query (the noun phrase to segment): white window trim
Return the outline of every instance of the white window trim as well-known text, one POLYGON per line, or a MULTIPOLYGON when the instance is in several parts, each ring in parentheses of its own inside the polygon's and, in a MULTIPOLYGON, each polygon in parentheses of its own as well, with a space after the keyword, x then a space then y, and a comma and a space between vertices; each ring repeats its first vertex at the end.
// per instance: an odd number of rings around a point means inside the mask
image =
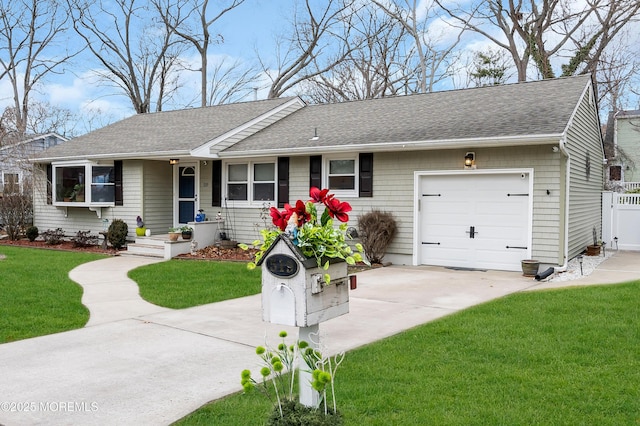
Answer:
POLYGON ((323 156, 322 171, 323 188, 328 188, 332 194, 339 198, 357 198, 359 195, 359 155, 355 153, 348 155, 339 155, 323 156), (334 160, 354 160, 354 189, 350 190, 336 190, 329 188, 329 176, 330 162, 334 160))
POLYGON ((99 166, 114 167, 114 162, 98 162, 86 161, 56 162, 52 162, 52 197, 54 206, 79 207, 87 207, 91 206, 96 207, 108 207, 115 206, 115 200, 112 202, 92 202, 91 197, 91 191, 93 175, 92 172, 93 166, 99 166), (85 167, 85 202, 70 202, 58 201, 56 196, 57 180, 56 168, 64 168, 67 167, 85 167))
MULTIPOLYGON (((277 158, 266 157, 260 159, 237 161, 227 161, 223 162, 223 167, 224 197, 229 203, 233 203, 234 207, 253 207, 262 208, 265 204, 274 205, 277 203, 278 196, 277 173, 277 158), (274 178, 273 182, 274 190, 274 200, 253 200, 253 186, 255 182, 254 177, 254 164, 263 164, 268 163, 273 164, 274 170, 274 178), (228 190, 229 181, 228 170, 229 165, 238 165, 243 164, 248 167, 247 194, 247 200, 230 200, 228 190)), ((260 181, 261 183, 265 183, 264 181, 260 181)))

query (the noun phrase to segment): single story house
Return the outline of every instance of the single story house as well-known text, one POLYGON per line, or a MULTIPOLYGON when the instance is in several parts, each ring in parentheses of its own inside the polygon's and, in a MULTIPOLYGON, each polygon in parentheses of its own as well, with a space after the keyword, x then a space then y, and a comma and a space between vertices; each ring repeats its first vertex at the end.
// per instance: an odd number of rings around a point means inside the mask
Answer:
POLYGON ((56 133, 48 133, 37 135, 31 135, 24 139, 13 142, 0 147, 0 197, 5 193, 16 192, 20 192, 31 183, 31 174, 33 164, 28 160, 33 156, 51 147, 67 141, 68 139, 56 133))
POLYGON ((136 216, 140 215, 154 234, 166 233, 169 226, 191 222, 200 209, 210 218, 222 217, 225 229, 239 242, 253 242, 270 218, 264 216, 265 207, 308 199, 310 186, 329 188, 342 200, 351 203, 350 226, 357 226, 358 215, 376 209, 392 212, 400 229, 385 258, 397 264, 430 265, 487 269, 520 270, 520 260, 535 258, 544 264, 562 266, 592 243, 593 229, 600 230, 604 158, 594 83, 589 74, 567 78, 321 105, 307 105, 298 97, 267 100, 134 116, 47 150, 36 161, 43 173, 36 192, 35 223, 41 229, 61 227, 71 234, 81 230, 101 231, 105 222, 118 217, 129 223, 132 240, 136 216), (77 185, 85 186, 84 197, 72 199, 64 193, 77 185))

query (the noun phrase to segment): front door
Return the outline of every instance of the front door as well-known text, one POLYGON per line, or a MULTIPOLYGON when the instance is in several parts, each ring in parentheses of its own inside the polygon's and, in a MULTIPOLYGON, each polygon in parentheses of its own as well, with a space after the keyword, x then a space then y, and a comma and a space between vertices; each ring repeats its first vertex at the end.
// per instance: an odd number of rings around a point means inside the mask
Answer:
POLYGON ((174 167, 174 192, 175 196, 174 207, 174 222, 181 224, 194 221, 196 213, 198 209, 198 162, 191 163, 180 163, 174 167))

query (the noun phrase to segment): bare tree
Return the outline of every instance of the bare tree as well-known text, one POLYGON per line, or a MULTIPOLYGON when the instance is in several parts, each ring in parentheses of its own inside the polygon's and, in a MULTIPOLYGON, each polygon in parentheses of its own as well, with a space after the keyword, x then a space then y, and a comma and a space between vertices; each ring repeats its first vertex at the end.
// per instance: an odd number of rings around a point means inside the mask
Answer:
POLYGON ((602 54, 624 25, 637 16, 640 4, 637 0, 588 0, 584 3, 570 0, 511 0, 507 4, 500 0, 484 0, 462 6, 449 6, 440 0, 434 0, 438 5, 460 24, 486 37, 500 47, 509 52, 517 69, 518 81, 526 81, 531 59, 541 76, 546 79, 555 76, 551 63, 553 59, 566 59, 566 51, 570 52, 569 60, 563 69, 563 75, 570 75, 579 72, 593 72, 602 54))
POLYGON ((240 60, 236 60, 229 62, 228 57, 215 64, 212 70, 208 95, 208 105, 218 105, 233 102, 237 102, 242 100, 253 93, 258 84, 260 78, 260 74, 255 68, 245 66, 240 60))
POLYGON ((378 13, 373 7, 364 7, 354 11, 345 21, 345 39, 349 46, 346 55, 341 62, 336 62, 332 68, 302 83, 305 95, 314 103, 325 103, 377 98, 397 94, 405 85, 406 80, 416 73, 406 61, 404 41, 405 32, 404 27, 387 15, 378 13))
POLYGON ((415 92, 424 93, 433 91, 435 84, 451 75, 452 67, 456 60, 457 56, 456 48, 465 30, 465 26, 459 29, 450 42, 444 41, 445 33, 436 34, 431 26, 439 17, 436 10, 425 3, 414 0, 379 1, 373 0, 374 4, 402 25, 407 33, 412 39, 415 51, 413 53, 417 58, 416 68, 417 72, 415 77, 417 84, 415 92))
POLYGON ((260 62, 263 70, 272 80, 267 98, 278 98, 300 83, 311 79, 331 69, 337 64, 343 61, 349 52, 349 48, 344 38, 345 21, 351 12, 353 0, 329 0, 319 9, 314 8, 312 0, 304 0, 304 13, 299 13, 297 9, 294 14, 292 26, 292 35, 286 40, 281 40, 277 46, 277 64, 275 73, 271 72, 272 67, 268 66, 265 60, 259 57, 260 62))
POLYGON ((65 47, 64 37, 67 30, 68 17, 57 0, 42 1, 38 0, 14 0, 0 2, 0 81, 8 79, 12 88, 14 123, 18 138, 22 138, 27 130, 31 92, 49 75, 58 73, 62 66, 78 52, 69 52, 65 47))
POLYGON ((166 26, 195 48, 199 55, 201 63, 200 69, 196 70, 201 74, 201 106, 206 106, 209 99, 208 94, 209 69, 208 62, 209 49, 212 44, 221 43, 225 40, 221 34, 211 34, 212 26, 228 13, 242 4, 246 0, 230 0, 218 1, 222 4, 216 12, 210 11, 210 0, 153 0, 153 3, 160 14, 166 26))
POLYGON ((74 29, 86 43, 87 47, 104 69, 97 72, 101 78, 119 88, 129 98, 136 113, 146 113, 152 110, 152 99, 156 93, 155 111, 160 111, 164 101, 171 91, 176 89, 176 80, 171 78, 171 72, 176 69, 180 55, 184 48, 175 37, 172 29, 153 20, 152 15, 156 10, 144 0, 114 0, 108 5, 98 0, 67 0, 73 21, 74 29))

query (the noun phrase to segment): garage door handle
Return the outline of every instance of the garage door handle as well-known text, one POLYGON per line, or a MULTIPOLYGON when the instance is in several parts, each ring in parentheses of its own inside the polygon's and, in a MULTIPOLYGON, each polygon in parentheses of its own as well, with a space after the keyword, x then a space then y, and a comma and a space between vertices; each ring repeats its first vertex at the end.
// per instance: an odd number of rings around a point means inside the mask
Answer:
POLYGON ((470 230, 465 232, 468 233, 470 238, 473 239, 474 239, 476 234, 478 234, 477 230, 476 232, 474 226, 470 226, 470 230))
POLYGON ((527 193, 508 193, 507 195, 508 197, 515 196, 529 196, 529 194, 527 193))
POLYGON ((438 242, 422 242, 423 245, 439 245, 442 243, 438 242))
POLYGON ((526 249, 529 247, 515 246, 506 246, 507 249, 526 249))

